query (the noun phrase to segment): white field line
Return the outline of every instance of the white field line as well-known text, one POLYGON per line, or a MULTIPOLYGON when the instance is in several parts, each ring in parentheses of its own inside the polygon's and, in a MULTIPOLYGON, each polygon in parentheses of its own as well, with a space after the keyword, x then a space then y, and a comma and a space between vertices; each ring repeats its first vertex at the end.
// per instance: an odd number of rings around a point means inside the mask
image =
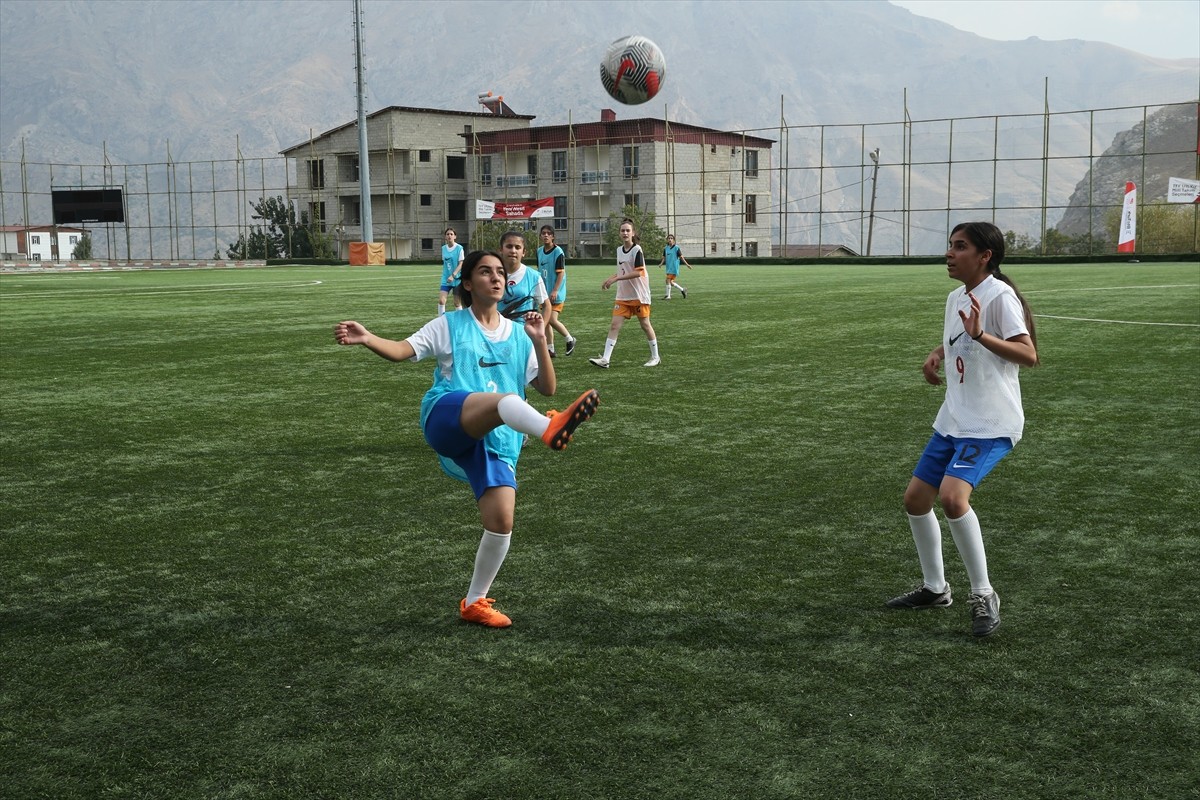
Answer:
POLYGON ((324 284, 319 280, 312 281, 241 284, 221 284, 186 286, 158 290, 147 287, 119 287, 99 289, 92 288, 84 289, 65 289, 60 291, 24 293, 12 295, 0 294, 0 300, 44 299, 68 296, 88 295, 133 296, 204 293, 242 291, 261 289, 276 289, 305 288, 324 284))
MULTIPOLYGON (((1085 287, 1031 290, 1021 292, 1026 295, 1038 293, 1102 291, 1123 291, 1145 289, 1191 289, 1200 288, 1199 284, 1173 284, 1169 285, 1147 285, 1103 287, 1085 287)), ((1200 324, 1186 323, 1144 322, 1125 320, 1117 320, 1063 316, 1046 314, 1033 314, 1035 318, 1057 319, 1061 320, 1111 324, 1120 324, 1175 327, 1186 327, 1199 328, 1200 324)))
POLYGON ((1115 324, 1155 326, 1182 327, 1200 328, 1200 324, 1190 323, 1146 322, 1123 320, 1116 320, 1089 318, 1072 317, 1044 314, 1034 314, 1033 316, 1037 318, 1056 319, 1060 320, 1115 324))

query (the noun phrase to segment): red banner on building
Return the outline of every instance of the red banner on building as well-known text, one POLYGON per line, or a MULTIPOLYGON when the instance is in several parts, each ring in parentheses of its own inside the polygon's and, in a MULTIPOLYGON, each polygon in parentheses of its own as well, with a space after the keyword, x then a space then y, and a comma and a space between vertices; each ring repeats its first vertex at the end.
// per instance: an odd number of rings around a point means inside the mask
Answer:
POLYGON ((529 201, 492 201, 476 200, 476 219, 516 219, 549 218, 554 216, 554 197, 550 197, 529 201))

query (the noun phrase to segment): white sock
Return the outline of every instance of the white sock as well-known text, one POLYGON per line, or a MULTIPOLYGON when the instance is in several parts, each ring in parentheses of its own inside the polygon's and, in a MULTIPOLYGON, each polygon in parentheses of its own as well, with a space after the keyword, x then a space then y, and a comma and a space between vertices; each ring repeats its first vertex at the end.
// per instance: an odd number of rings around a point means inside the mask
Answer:
POLYGON ((658 345, 657 340, 653 340, 649 342, 650 351, 651 355, 651 359, 655 359, 659 358, 658 345))
POLYGON ((550 419, 515 394, 508 394, 501 398, 497 407, 498 413, 505 424, 517 431, 533 436, 540 437, 549 426, 550 419))
POLYGON ((609 360, 616 344, 616 340, 610 338, 606 339, 603 356, 602 357, 605 361, 609 360))
POLYGON ((686 287, 681 284, 677 282, 676 281, 676 285, 681 291, 682 292, 686 292, 686 287))
POLYGON ((476 554, 473 574, 465 602, 467 607, 486 596, 507 554, 511 538, 511 532, 502 534, 489 531, 485 529, 476 554))
POLYGON ((446 303, 439 303, 437 309, 437 315, 440 316, 445 314, 446 308, 446 303))
POLYGON ((667 283, 666 288, 665 297, 669 299, 671 297, 672 289, 672 283, 667 283))
POLYGON ((974 511, 971 509, 960 518, 947 520, 956 546, 963 561, 971 584, 971 593, 981 595, 989 594, 993 591, 989 581, 985 551, 978 519, 974 511))
POLYGON ((945 592, 947 585, 944 574, 944 565, 941 544, 941 529, 936 515, 932 510, 926 514, 919 516, 907 514, 923 575, 924 584, 933 591, 945 592))

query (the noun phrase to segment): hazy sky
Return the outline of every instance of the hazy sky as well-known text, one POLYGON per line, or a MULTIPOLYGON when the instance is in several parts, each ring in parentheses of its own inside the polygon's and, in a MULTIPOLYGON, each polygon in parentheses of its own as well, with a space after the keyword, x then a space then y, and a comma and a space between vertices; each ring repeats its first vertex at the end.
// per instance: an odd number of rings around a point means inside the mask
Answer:
POLYGON ((1200 0, 892 0, 893 4, 906 8, 914 13, 948 23, 959 29, 995 40, 1021 40, 1033 36, 1046 40, 1081 39, 1109 43, 1147 55, 1165 58, 1200 58, 1200 0))

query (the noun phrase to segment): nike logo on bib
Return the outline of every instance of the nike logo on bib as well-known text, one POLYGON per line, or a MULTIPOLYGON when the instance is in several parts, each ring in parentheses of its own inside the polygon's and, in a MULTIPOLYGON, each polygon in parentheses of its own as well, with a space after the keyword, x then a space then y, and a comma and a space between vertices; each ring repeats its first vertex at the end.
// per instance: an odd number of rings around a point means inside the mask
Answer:
POLYGON ((966 332, 965 331, 961 332, 956 336, 950 338, 949 343, 952 347, 956 341, 962 337, 966 332))
POLYGON ((479 367, 484 368, 492 367, 502 365, 506 362, 488 362, 481 356, 478 362, 479 367))

